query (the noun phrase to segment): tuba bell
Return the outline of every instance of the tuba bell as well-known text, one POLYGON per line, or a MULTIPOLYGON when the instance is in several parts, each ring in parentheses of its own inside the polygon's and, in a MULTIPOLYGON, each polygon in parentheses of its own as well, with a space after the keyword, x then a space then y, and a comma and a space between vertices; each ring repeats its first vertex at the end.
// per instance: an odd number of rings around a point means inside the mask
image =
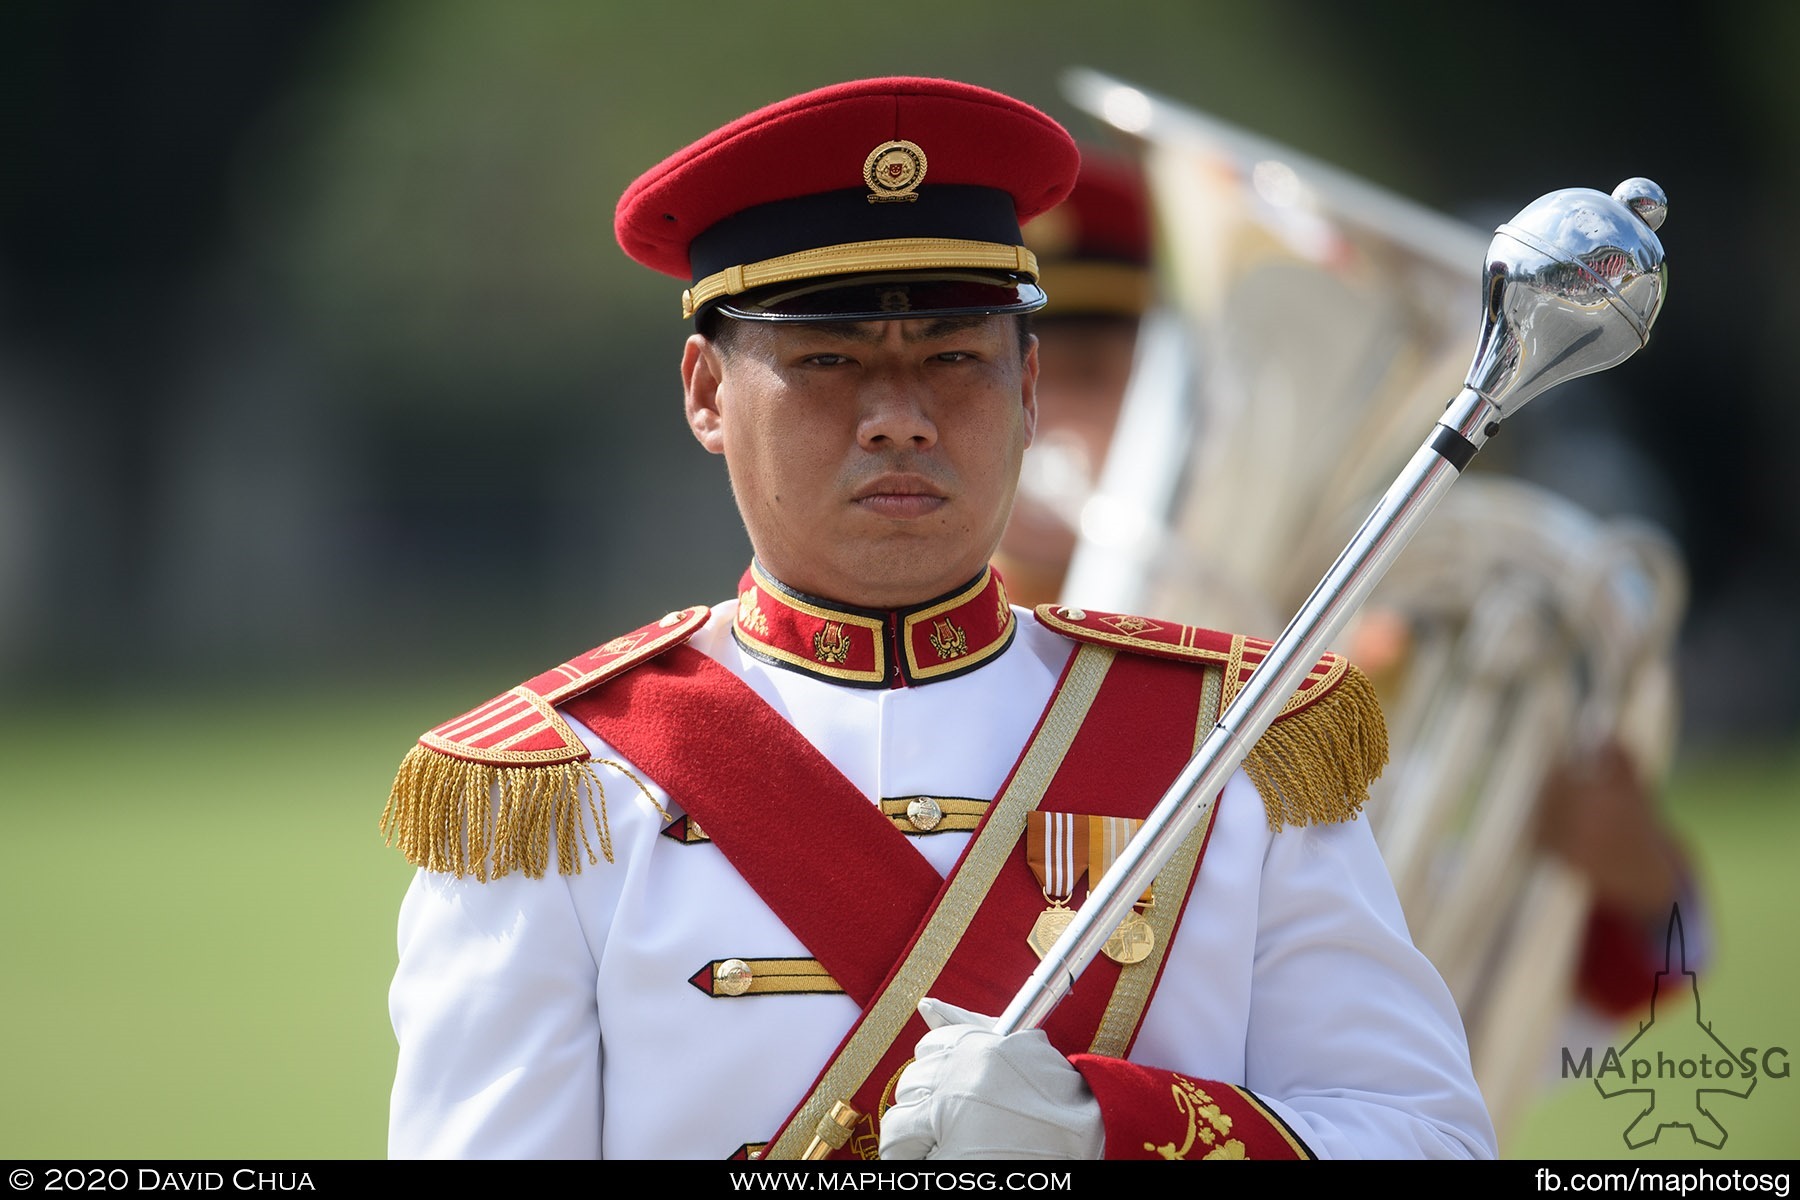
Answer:
MULTIPOLYGON (((1092 71, 1076 71, 1064 81, 1070 99, 1133 147, 1147 178, 1158 230, 1157 302, 1141 323, 1136 360, 1106 460, 1089 487, 1074 487, 1066 471, 1042 500, 1069 521, 1077 542, 1062 590, 1072 602, 1274 637, 1461 382, 1469 366, 1469 311, 1479 292, 1488 234, 1195 110, 1092 71)), ((1664 777, 1674 736, 1673 641, 1687 598, 1683 561, 1667 535, 1644 523, 1606 520, 1525 481, 1475 469, 1451 492, 1371 594, 1343 647, 1374 676, 1389 716, 1391 762, 1367 811, 1416 942, 1442 973, 1465 1019, 1474 1067, 1503 1143, 1545 1076, 1572 987, 1589 900, 1581 879, 1539 850, 1532 836, 1538 796, 1550 768, 1609 738, 1625 743, 1647 781, 1664 777)))
POLYGON ((1476 1073, 1501 1134, 1516 1123, 1553 1067, 1553 1050, 1567 1014, 1590 900, 1585 881, 1533 841, 1538 800, 1550 770, 1613 740, 1626 747, 1646 781, 1664 778, 1676 732, 1673 646, 1686 598, 1686 573, 1672 540, 1653 526, 1626 519, 1604 520, 1539 487, 1500 475, 1475 473, 1464 479, 1389 571, 1364 611, 1366 626, 1398 626, 1403 653, 1371 662, 1390 718, 1391 766, 1371 791, 1369 815, 1417 944, 1437 966, 1463 1014, 1476 1073))

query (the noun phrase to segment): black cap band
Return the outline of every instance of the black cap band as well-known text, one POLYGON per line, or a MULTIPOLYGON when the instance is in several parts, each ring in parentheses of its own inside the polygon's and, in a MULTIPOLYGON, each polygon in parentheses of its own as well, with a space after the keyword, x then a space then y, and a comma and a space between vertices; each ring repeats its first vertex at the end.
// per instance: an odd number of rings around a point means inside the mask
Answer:
POLYGON ((1009 245, 1022 242, 1012 197, 1002 190, 968 185, 940 185, 923 189, 913 200, 870 202, 867 189, 844 189, 762 204, 725 218, 693 239, 689 251, 694 282, 730 268, 825 246, 906 238, 960 239, 1009 245))

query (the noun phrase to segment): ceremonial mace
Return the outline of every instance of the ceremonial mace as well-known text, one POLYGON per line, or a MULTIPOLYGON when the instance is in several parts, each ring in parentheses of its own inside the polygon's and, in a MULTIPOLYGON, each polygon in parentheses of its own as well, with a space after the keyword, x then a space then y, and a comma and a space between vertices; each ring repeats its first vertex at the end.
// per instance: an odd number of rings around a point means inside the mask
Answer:
POLYGON ((1183 841, 1205 820, 1222 788, 1328 645, 1358 609, 1469 461, 1505 420, 1538 394, 1567 380, 1613 367, 1644 346, 1667 289, 1664 252, 1656 233, 1666 214, 1666 196, 1654 182, 1640 177, 1626 180, 1609 195, 1590 189, 1563 189, 1541 197, 1497 229, 1485 256, 1483 326, 1470 370, 1444 415, 1274 644, 1271 650, 1065 930, 995 1022, 1000 1033, 1039 1027, 1102 948, 1183 841))

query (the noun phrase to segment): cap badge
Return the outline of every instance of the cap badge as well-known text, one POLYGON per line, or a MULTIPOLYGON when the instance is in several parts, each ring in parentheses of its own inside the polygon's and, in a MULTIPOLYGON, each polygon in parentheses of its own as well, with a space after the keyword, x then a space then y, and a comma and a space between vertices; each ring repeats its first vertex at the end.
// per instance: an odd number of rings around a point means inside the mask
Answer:
POLYGON ((915 191, 925 177, 927 166, 926 154, 917 144, 903 139, 881 143, 870 152, 863 165, 863 177, 871 191, 867 198, 869 202, 910 202, 919 199, 915 191))

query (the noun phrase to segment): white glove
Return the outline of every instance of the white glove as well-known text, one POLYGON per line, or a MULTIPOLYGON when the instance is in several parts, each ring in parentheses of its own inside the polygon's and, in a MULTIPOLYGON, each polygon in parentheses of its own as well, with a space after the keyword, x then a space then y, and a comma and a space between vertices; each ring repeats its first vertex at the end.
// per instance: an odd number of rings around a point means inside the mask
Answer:
POLYGON ((1003 1036, 993 1031, 994 1019, 927 997, 917 1009, 931 1029, 917 1044, 914 1058, 896 1082, 896 1100, 881 1119, 880 1155, 884 1159, 1099 1159, 1105 1137, 1099 1106, 1079 1072, 1053 1047, 1040 1029, 1030 1029, 1003 1036))

